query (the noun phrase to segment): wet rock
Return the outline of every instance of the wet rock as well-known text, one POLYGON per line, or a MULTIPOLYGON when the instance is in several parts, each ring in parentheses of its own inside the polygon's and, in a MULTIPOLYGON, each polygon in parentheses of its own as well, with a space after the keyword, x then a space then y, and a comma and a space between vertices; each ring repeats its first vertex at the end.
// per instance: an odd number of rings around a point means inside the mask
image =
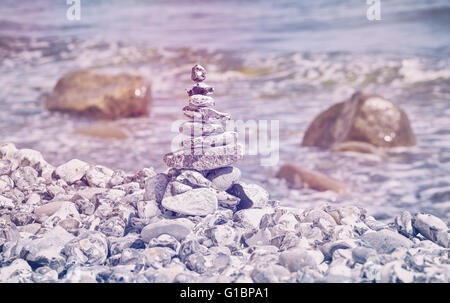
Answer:
POLYGON ((148 225, 143 228, 141 234, 142 239, 146 242, 149 242, 151 239, 156 238, 163 234, 167 234, 172 236, 179 241, 183 240, 187 235, 191 232, 194 225, 192 222, 187 219, 183 218, 177 218, 179 219, 167 220, 162 220, 148 225))
POLYGON ((413 225, 415 229, 428 239, 444 247, 448 247, 448 229, 445 223, 441 220, 433 215, 419 213, 414 216, 414 220, 413 225))
POLYGON ((69 184, 72 184, 80 180, 83 178, 89 168, 89 164, 87 164, 87 163, 77 159, 73 159, 68 162, 57 167, 55 171, 56 176, 62 179, 69 184))
POLYGON ((168 182, 169 182, 169 178, 166 174, 160 173, 150 178, 148 178, 145 182, 145 189, 144 200, 153 200, 159 203, 161 202, 164 196, 168 182))
POLYGON ((355 141, 366 142, 378 147, 410 146, 415 145, 416 141, 406 114, 402 109, 393 103, 379 96, 369 95, 359 92, 357 92, 347 101, 335 104, 315 118, 315 119, 308 128, 302 141, 302 145, 307 146, 315 146, 328 148, 337 143, 348 141, 355 141))
POLYGON ((361 239, 372 247, 377 250, 378 253, 382 253, 386 254, 390 253, 394 250, 400 248, 408 248, 412 246, 412 242, 407 238, 397 233, 386 229, 375 232, 368 232, 363 235, 361 239))
POLYGON ((147 80, 142 77, 129 75, 124 73, 116 75, 108 75, 95 70, 80 70, 66 74, 59 80, 55 87, 51 96, 46 100, 45 105, 48 110, 64 111, 88 116, 98 118, 102 118, 115 119, 125 117, 147 116, 149 112, 148 108, 151 101, 151 87, 147 80))
POLYGON ((207 177, 212 183, 212 187, 220 191, 225 191, 229 189, 232 185, 238 181, 241 176, 241 173, 239 169, 235 167, 228 166, 219 168, 209 171, 207 177))
POLYGON ((89 168, 86 172, 86 179, 89 185, 95 187, 100 187, 105 188, 111 179, 114 172, 114 171, 110 169, 103 166, 97 165, 98 166, 93 166, 89 168))
POLYGON ((248 184, 241 182, 235 184, 226 192, 237 197, 241 200, 237 207, 239 209, 247 209, 253 207, 260 208, 266 206, 269 199, 269 194, 265 189, 258 185, 254 184, 248 184))
POLYGON ((70 257, 75 257, 78 262, 82 264, 94 265, 98 265, 103 264, 106 260, 108 253, 108 244, 107 239, 102 233, 95 231, 85 231, 79 236, 66 244, 64 248, 64 254, 70 257))
POLYGON ((333 191, 337 193, 343 193, 348 191, 348 186, 343 182, 333 178, 329 177, 324 174, 314 171, 308 171, 301 168, 295 165, 289 164, 284 164, 279 170, 276 175, 277 178, 284 179, 290 184, 295 187, 301 187, 306 186, 313 189, 320 191, 325 191, 329 190, 333 191))
POLYGON ((59 273, 64 269, 66 259, 61 253, 65 245, 75 237, 61 227, 57 226, 40 237, 33 240, 24 246, 20 252, 20 256, 36 267, 47 266, 55 270, 59 273))
POLYGON ((197 189, 193 189, 189 191, 175 196, 167 197, 162 200, 162 206, 166 209, 173 211, 179 214, 189 215, 194 216, 204 216, 208 214, 213 213, 217 210, 218 205, 218 201, 215 193, 212 189, 206 188, 199 188, 197 189))

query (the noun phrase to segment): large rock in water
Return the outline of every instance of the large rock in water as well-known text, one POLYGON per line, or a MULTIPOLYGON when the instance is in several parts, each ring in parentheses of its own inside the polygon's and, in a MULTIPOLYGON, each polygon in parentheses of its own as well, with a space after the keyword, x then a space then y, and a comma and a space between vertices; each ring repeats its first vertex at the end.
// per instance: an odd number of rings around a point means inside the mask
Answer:
POLYGON ((302 145, 329 148, 338 143, 349 141, 355 141, 366 142, 379 147, 414 146, 416 141, 407 116, 405 112, 399 107, 390 101, 375 95, 367 95, 361 92, 357 92, 347 101, 335 104, 315 118, 307 130, 302 141, 302 145))
POLYGON ((149 106, 151 99, 151 89, 150 85, 143 77, 130 75, 124 73, 117 75, 110 75, 102 74, 97 71, 89 70, 81 70, 68 73, 61 78, 57 83, 52 93, 45 102, 47 110, 65 111, 97 118, 115 119, 123 117, 131 117, 149 115, 149 106))

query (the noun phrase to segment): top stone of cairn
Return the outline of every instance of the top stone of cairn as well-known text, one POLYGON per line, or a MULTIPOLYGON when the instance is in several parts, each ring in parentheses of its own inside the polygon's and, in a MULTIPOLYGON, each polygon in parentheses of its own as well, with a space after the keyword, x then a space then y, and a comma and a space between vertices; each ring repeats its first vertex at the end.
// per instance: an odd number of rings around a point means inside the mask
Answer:
POLYGON ((206 69, 202 66, 198 64, 196 64, 192 69, 191 78, 193 81, 198 83, 204 81, 206 78, 206 69))

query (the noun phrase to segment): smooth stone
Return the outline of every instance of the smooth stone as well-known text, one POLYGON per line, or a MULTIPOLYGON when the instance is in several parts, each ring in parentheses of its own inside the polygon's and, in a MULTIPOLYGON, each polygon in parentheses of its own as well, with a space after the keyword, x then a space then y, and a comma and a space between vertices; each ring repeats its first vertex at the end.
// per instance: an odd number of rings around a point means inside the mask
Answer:
POLYGON ((74 257, 82 264, 94 265, 98 265, 102 264, 106 261, 108 254, 108 242, 106 237, 102 233, 95 231, 86 231, 65 245, 64 250, 65 255, 74 257))
POLYGON ((163 159, 167 166, 175 168, 193 169, 199 171, 208 170, 230 165, 243 157, 242 150, 242 146, 238 144, 239 145, 233 145, 214 147, 193 152, 182 150, 172 153, 166 154, 163 159), (201 154, 194 154, 198 152, 201 154))
POLYGON ((137 204, 137 209, 139 218, 145 219, 149 219, 157 216, 161 214, 161 212, 156 203, 156 201, 150 200, 148 201, 139 201, 137 204))
POLYGON ((414 236, 414 232, 412 224, 412 215, 407 211, 403 211, 401 215, 398 216, 394 219, 394 223, 399 233, 400 233, 405 236, 410 237, 414 236))
POLYGON ((36 221, 42 223, 51 217, 56 215, 61 218, 65 218, 69 216, 72 216, 79 219, 79 214, 74 203, 70 202, 62 201, 55 202, 51 202, 43 205, 36 209, 34 213, 36 221))
POLYGON ((62 271, 65 265, 65 257, 61 253, 65 245, 71 241, 75 237, 60 226, 54 228, 40 237, 33 240, 22 248, 20 254, 21 258, 40 266, 48 266, 58 272, 58 273, 62 271))
POLYGON ((168 247, 149 247, 151 248, 146 248, 143 252, 144 255, 146 260, 146 265, 158 268, 165 266, 170 263, 171 259, 176 255, 175 251, 168 247))
POLYGON ((415 229, 428 239, 434 242, 443 247, 448 247, 448 229, 446 224, 440 219, 435 216, 428 214, 419 213, 414 216, 414 220, 413 224, 415 229))
POLYGON ((179 129, 180 133, 190 137, 199 137, 206 136, 223 133, 225 130, 223 125, 219 123, 204 123, 192 121, 187 121, 182 123, 179 129))
POLYGON ((196 95, 209 95, 213 94, 214 90, 214 88, 203 83, 197 83, 192 89, 187 92, 189 96, 196 95))
POLYGON ((56 176, 57 176, 65 181, 69 184, 72 184, 80 180, 84 177, 86 173, 89 168, 89 164, 83 161, 76 159, 75 159, 68 161, 68 162, 57 167, 55 171, 56 176))
POLYGON ((181 147, 186 149, 193 148, 198 148, 200 147, 204 149, 211 147, 221 146, 228 145, 233 145, 237 144, 237 133, 230 131, 215 135, 203 136, 192 137, 184 139, 181 143, 181 147))
POLYGON ((320 191, 325 191, 329 190, 333 191, 337 193, 344 193, 348 190, 348 186, 343 182, 316 171, 311 171, 305 170, 296 165, 290 164, 284 164, 279 170, 275 177, 286 180, 289 184, 295 187, 301 187, 305 185, 310 188, 320 191))
POLYGON ((241 172, 238 168, 230 166, 226 166, 228 167, 223 167, 219 168, 209 171, 207 177, 212 183, 212 187, 218 190, 223 191, 227 190, 241 178, 241 172))
POLYGON ((312 268, 316 268, 324 259, 324 257, 320 251, 313 251, 296 248, 290 249, 281 253, 279 259, 279 263, 283 266, 287 268, 291 272, 296 272, 306 267, 312 268))
POLYGON ((97 187, 106 188, 107 185, 111 179, 114 172, 114 171, 106 167, 98 165, 89 168, 86 172, 86 179, 89 185, 93 187, 97 187))
POLYGON ((362 264, 366 263, 366 262, 370 256, 373 256, 377 254, 376 250, 371 248, 363 247, 356 247, 352 249, 352 256, 355 262, 362 264))
POLYGON ((282 266, 277 264, 267 264, 263 263, 256 266, 254 270, 251 273, 251 277, 254 283, 276 283, 285 282, 285 280, 289 279, 290 275, 289 270, 282 266))
POLYGON ((167 247, 172 249, 176 252, 178 252, 180 247, 180 242, 174 237, 168 234, 162 234, 156 238, 152 238, 148 243, 148 247, 167 247))
POLYGON ((248 184, 242 182, 236 183, 231 187, 227 191, 228 193, 242 199, 237 207, 239 209, 247 209, 253 207, 259 208, 264 207, 267 203, 269 199, 269 195, 267 191, 259 185, 253 184, 248 184))
POLYGON ((176 178, 176 180, 189 185, 192 187, 192 186, 199 187, 210 187, 211 185, 211 181, 204 177, 203 174, 197 171, 191 170, 183 170, 176 178))
POLYGON ((303 146, 315 146, 325 148, 329 148, 338 143, 349 141, 359 141, 369 143, 375 146, 380 147, 412 146, 416 144, 416 140, 407 116, 405 112, 398 106, 392 102, 376 95, 370 95, 360 92, 355 92, 349 100, 335 104, 315 118, 306 131, 302 143, 303 146))
POLYGON ((206 69, 202 66, 198 64, 197 64, 192 68, 191 73, 191 79, 196 82, 201 82, 205 80, 206 78, 206 69))
POLYGON ((336 222, 334 218, 326 212, 322 210, 316 209, 306 210, 303 216, 304 216, 303 222, 309 222, 313 223, 318 221, 319 219, 323 219, 333 226, 335 226, 336 222))
POLYGON ((20 259, 15 259, 12 263, 7 266, 0 267, 0 283, 23 283, 32 282, 32 273, 33 275, 32 269, 28 262, 24 260, 19 258, 20 259))
POLYGON ((185 106, 183 109, 183 112, 185 116, 197 122, 202 122, 225 121, 230 119, 231 118, 230 114, 220 112, 212 108, 208 107, 203 107, 197 108, 189 106, 185 106))
POLYGON ((179 214, 189 215, 196 216, 204 216, 213 213, 217 210, 218 205, 218 201, 214 190, 207 188, 199 188, 197 189, 193 189, 187 192, 174 196, 164 198, 162 202, 162 206, 166 209, 173 211, 179 214))
POLYGON ((189 97, 189 106, 194 107, 213 107, 215 106, 215 102, 213 98, 209 96, 203 95, 193 95, 189 97))
MULTIPOLYGON (((184 193, 192 189, 192 187, 178 181, 173 181, 169 184, 170 187, 170 191, 171 195, 176 195, 184 193)), ((167 194, 167 191, 166 192, 167 194)))
POLYGON ((164 196, 165 191, 170 179, 169 179, 168 175, 167 175, 163 173, 160 173, 156 175, 147 179, 145 182, 144 188, 145 188, 144 200, 148 200, 146 201, 152 200, 157 201, 155 202, 160 203, 164 196))
POLYGON ((190 220, 183 218, 179 218, 171 220, 162 220, 148 225, 143 228, 141 232, 141 238, 147 243, 153 239, 165 234, 171 235, 179 241, 183 240, 193 229, 194 225, 190 220))
POLYGON ((375 249, 378 253, 387 254, 391 253, 393 250, 401 248, 409 248, 412 246, 413 242, 398 233, 392 231, 387 229, 384 229, 379 231, 373 232, 368 232, 364 234, 361 238, 364 242, 368 244, 375 249))
POLYGON ((69 72, 59 79, 53 90, 52 94, 45 98, 45 106, 48 110, 55 111, 62 111, 80 115, 102 119, 115 119, 127 117, 148 116, 149 112, 149 106, 151 102, 151 86, 148 80, 143 77, 125 73, 115 74, 109 74, 105 73, 99 69, 83 69, 69 72))

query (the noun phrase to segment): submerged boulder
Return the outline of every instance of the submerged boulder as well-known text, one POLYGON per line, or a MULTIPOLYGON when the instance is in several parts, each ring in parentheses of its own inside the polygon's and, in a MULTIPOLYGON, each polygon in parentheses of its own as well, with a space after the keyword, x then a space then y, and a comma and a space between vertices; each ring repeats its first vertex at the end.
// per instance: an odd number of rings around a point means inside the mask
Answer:
POLYGON ((331 148, 333 145, 349 141, 356 141, 369 143, 377 147, 385 147, 412 146, 416 144, 416 140, 406 114, 401 108, 392 102, 376 95, 368 95, 361 92, 356 92, 349 100, 335 104, 315 118, 308 128, 304 136, 302 143, 303 146, 315 146, 325 148, 331 148))
POLYGON ((107 75, 91 70, 81 70, 68 73, 61 78, 57 83, 52 93, 45 101, 45 107, 49 110, 62 111, 74 113, 97 118, 115 119, 125 117, 129 117, 144 116, 149 114, 149 106, 151 99, 151 88, 149 83, 143 77, 130 75, 124 73, 117 75, 107 75))

